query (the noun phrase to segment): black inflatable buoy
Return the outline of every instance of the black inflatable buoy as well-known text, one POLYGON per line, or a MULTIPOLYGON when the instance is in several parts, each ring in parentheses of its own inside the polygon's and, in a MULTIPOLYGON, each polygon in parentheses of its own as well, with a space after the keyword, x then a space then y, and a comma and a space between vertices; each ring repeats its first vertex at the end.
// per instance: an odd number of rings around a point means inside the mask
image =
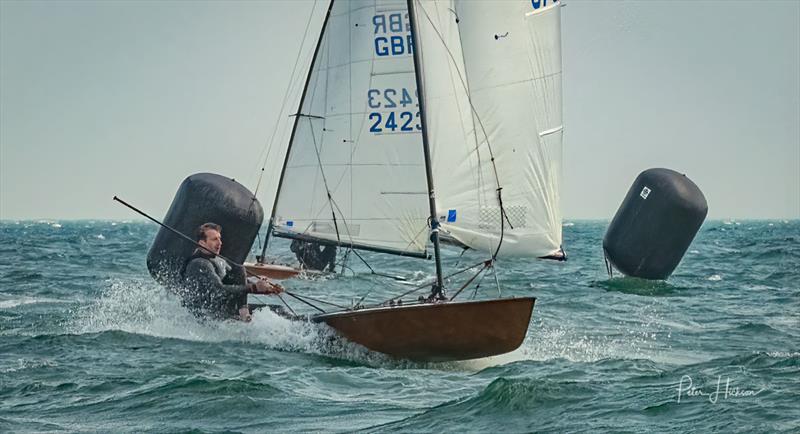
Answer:
POLYGON ((639 174, 607 229, 603 242, 603 247, 606 259, 615 268, 625 275, 647 279, 666 279, 676 268, 706 217, 708 209, 706 199, 698 187, 684 175, 669 169, 657 168, 647 170, 639 174))
MULTIPOLYGON (((262 207, 253 194, 246 188, 232 179, 209 173, 201 173, 189 176, 181 184, 163 221, 167 225, 195 240, 197 228, 204 223, 211 222, 221 225, 223 242, 221 255, 241 264, 246 258, 261 225, 264 215, 262 207)), ((197 246, 162 227, 157 234, 147 256, 147 266, 152 277, 161 284, 171 286, 179 283, 180 273, 184 263, 192 254, 197 246)))

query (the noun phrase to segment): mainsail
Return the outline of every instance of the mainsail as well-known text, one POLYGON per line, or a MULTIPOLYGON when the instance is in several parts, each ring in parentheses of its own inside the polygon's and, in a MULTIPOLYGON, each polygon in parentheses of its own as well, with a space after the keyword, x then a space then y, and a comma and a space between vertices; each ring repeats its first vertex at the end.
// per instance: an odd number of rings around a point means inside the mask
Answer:
POLYGON ((498 256, 546 257, 559 253, 562 239, 559 190, 562 154, 562 78, 560 40, 560 4, 546 0, 484 1, 423 1, 414 1, 421 49, 423 81, 426 97, 427 124, 431 144, 438 216, 444 230, 458 241, 474 249, 495 253, 500 245, 498 256))
MULTIPOLYGON (((438 220, 447 233, 465 246, 500 256, 548 257, 560 253, 562 239, 559 189, 561 176, 562 142, 560 4, 543 0, 485 1, 447 1, 419 0, 413 2, 421 57, 418 66, 424 94, 438 220)), ((274 213, 276 235, 415 256, 426 256, 428 217, 420 115, 407 1, 400 0, 334 2, 320 40, 292 136, 274 213)))
POLYGON ((275 235, 335 243, 345 246, 413 256, 426 256, 428 217, 425 166, 421 150, 420 119, 416 88, 413 52, 406 1, 342 1, 333 3, 313 64, 305 95, 298 114, 275 210, 275 235))

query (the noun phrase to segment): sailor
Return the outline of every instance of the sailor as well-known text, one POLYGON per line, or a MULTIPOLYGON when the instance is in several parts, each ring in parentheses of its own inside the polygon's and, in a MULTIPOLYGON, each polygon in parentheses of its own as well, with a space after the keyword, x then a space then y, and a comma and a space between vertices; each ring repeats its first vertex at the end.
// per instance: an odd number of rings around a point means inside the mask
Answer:
POLYGON ((291 251, 294 252, 299 262, 304 268, 322 271, 325 271, 326 267, 330 271, 334 271, 335 267, 336 253, 336 246, 332 245, 325 246, 322 250, 318 243, 299 240, 300 239, 294 239, 290 246, 291 251))
POLYGON ((244 270, 241 266, 233 267, 219 256, 222 247, 221 226, 214 223, 205 223, 196 230, 197 241, 200 246, 186 262, 182 273, 185 285, 182 289, 183 303, 194 315, 219 319, 237 319, 249 322, 251 313, 247 301, 247 294, 279 294, 285 290, 280 285, 255 277, 244 279, 244 270), (236 284, 243 281, 247 282, 244 284, 236 284))

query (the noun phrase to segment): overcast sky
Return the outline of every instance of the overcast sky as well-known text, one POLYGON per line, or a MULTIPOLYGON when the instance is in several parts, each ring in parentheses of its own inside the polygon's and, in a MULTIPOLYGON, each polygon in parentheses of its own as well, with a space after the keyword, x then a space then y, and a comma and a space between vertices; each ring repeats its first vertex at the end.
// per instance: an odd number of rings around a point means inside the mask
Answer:
MULTIPOLYGON (((252 189, 256 184, 262 157, 273 131, 286 120, 278 114, 307 25, 318 29, 320 14, 312 14, 312 2, 245 1, 241 2, 142 2, 0 1, 0 219, 57 218, 136 218, 133 213, 110 200, 116 194, 159 217, 164 215, 181 181, 192 173, 208 171, 234 177, 252 189)), ((667 167, 683 173, 698 184, 709 202, 709 218, 800 218, 800 1, 568 1, 563 11, 565 150, 562 204, 564 218, 611 218, 638 172, 651 167, 667 167)), ((315 41, 317 30, 311 32, 306 47, 315 41)))

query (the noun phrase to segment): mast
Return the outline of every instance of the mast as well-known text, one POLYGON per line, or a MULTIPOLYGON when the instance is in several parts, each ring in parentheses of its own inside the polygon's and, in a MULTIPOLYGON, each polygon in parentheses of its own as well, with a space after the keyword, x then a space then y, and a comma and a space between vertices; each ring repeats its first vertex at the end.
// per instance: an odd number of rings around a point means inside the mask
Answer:
POLYGON ((264 263, 267 248, 269 240, 274 228, 274 221, 279 197, 284 178, 285 170, 288 163, 299 120, 303 116, 300 112, 307 93, 308 87, 312 76, 315 63, 325 32, 332 9, 334 0, 331 0, 328 7, 316 46, 312 58, 294 121, 287 149, 282 167, 267 229, 259 263, 264 263))
POLYGON ((413 40, 413 53, 415 76, 417 86, 423 147, 429 200, 430 216, 431 238, 434 248, 434 256, 436 268, 436 282, 433 287, 431 294, 432 298, 444 298, 444 293, 441 260, 440 255, 439 230, 439 222, 437 216, 430 150, 426 123, 426 119, 424 107, 424 96, 422 78, 420 69, 421 65, 419 37, 416 26, 416 16, 413 3, 414 0, 407 0, 407 6, 409 14, 409 19, 410 29, 413 40))

